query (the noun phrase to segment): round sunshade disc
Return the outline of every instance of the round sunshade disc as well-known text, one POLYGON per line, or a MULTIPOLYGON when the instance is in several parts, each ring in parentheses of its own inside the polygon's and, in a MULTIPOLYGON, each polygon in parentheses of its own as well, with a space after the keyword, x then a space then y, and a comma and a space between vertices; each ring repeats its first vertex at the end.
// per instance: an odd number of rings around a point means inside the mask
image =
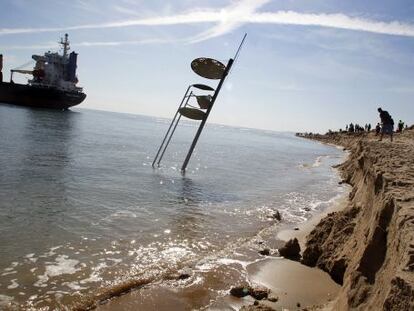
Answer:
POLYGON ((194 120, 201 120, 204 118, 205 114, 203 111, 197 109, 186 107, 184 107, 179 109, 179 112, 181 115, 194 120))
POLYGON ((218 61, 210 58, 198 58, 194 60, 193 60, 191 64, 191 67, 194 72, 202 77, 209 79, 221 79, 225 70, 225 65, 218 61))
POLYGON ((211 103, 211 96, 207 95, 208 96, 196 96, 197 100, 198 103, 201 109, 208 109, 210 107, 211 103))
POLYGON ((193 84, 192 86, 199 89, 209 91, 213 91, 215 90, 211 87, 207 85, 201 84, 193 84))

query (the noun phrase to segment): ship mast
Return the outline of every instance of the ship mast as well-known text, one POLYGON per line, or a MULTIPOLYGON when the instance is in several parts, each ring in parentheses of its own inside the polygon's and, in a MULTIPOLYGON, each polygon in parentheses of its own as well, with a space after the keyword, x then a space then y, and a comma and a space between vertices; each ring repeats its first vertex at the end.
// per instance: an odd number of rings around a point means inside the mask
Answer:
POLYGON ((64 45, 63 46, 63 57, 65 57, 66 59, 69 50, 70 50, 68 38, 68 34, 66 32, 65 37, 65 39, 61 38, 60 44, 64 45))

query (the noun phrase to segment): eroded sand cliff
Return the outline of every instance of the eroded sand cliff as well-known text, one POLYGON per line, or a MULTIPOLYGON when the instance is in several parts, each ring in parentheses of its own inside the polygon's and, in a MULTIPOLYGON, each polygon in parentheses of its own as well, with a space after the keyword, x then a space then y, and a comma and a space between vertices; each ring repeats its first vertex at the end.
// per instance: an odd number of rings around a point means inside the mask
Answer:
POLYGON ((341 211, 330 214, 319 223, 307 238, 306 248, 303 255, 303 263, 312 266, 316 266, 328 272, 337 283, 342 284, 342 288, 334 306, 333 310, 414 310, 414 128, 394 136, 394 142, 390 142, 388 137, 384 137, 383 141, 379 141, 375 133, 318 135, 310 137, 323 142, 344 146, 350 153, 348 158, 340 167, 344 181, 352 186, 347 207, 341 211))

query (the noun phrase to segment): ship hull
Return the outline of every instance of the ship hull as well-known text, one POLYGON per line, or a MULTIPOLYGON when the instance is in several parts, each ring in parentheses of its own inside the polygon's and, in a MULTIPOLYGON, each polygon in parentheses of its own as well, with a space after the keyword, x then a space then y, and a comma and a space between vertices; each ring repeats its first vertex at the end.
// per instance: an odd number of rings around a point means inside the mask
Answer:
POLYGON ((12 104, 15 105, 39 108, 60 109, 66 109, 79 104, 86 98, 86 94, 79 92, 64 91, 53 88, 49 88, 25 85, 14 83, 2 82, 0 85, 0 103, 12 104))

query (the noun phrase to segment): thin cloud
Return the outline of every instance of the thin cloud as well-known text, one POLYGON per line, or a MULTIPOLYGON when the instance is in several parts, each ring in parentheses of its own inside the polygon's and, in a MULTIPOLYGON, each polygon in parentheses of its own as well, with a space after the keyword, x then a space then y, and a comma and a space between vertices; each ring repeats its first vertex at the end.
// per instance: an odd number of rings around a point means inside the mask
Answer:
POLYGON ((163 26, 192 24, 213 23, 217 25, 189 39, 189 43, 199 42, 223 35, 245 24, 269 24, 315 26, 360 31, 391 35, 414 37, 414 25, 397 21, 387 22, 377 21, 364 18, 348 16, 344 14, 308 14, 291 11, 265 12, 257 12, 259 8, 269 2, 269 0, 244 0, 218 10, 216 9, 198 9, 182 14, 127 20, 107 23, 78 25, 66 27, 38 28, 6 28, 0 29, 0 35, 49 32, 57 32, 77 30, 117 28, 144 26, 163 26))
POLYGON ((71 45, 75 47, 78 46, 78 47, 82 46, 84 47, 101 46, 111 46, 132 45, 136 45, 157 44, 161 44, 170 43, 171 41, 172 40, 160 39, 145 39, 141 40, 120 41, 111 41, 91 42, 85 42, 75 43, 71 45))
POLYGON ((16 45, 0 46, 0 49, 3 50, 45 50, 53 48, 56 48, 56 42, 51 42, 49 43, 40 44, 34 45, 16 45))
POLYGON ((414 24, 407 24, 396 21, 388 22, 375 21, 363 18, 350 17, 344 14, 307 14, 290 11, 281 11, 274 13, 256 13, 246 17, 245 23, 279 24, 290 25, 317 26, 369 32, 382 34, 406 36, 414 37, 414 24))
MULTIPOLYGON (((132 45, 136 45, 159 44, 163 44, 172 42, 171 40, 161 39, 145 39, 141 40, 119 41, 89 41, 74 43, 70 45, 73 47, 86 47, 107 46, 113 46, 132 45)), ((40 45, 26 45, 4 46, 0 46, 0 50, 33 50, 37 49, 42 50, 52 48, 56 48, 56 43, 54 42, 44 44, 40 45)))
POLYGON ((268 0, 249 0, 245 1, 242 1, 227 8, 220 11, 220 15, 221 15, 219 23, 215 26, 203 32, 188 40, 190 43, 194 43, 204 41, 216 37, 220 36, 226 33, 230 32, 244 24, 244 17, 255 13, 258 9, 270 1, 268 0))

